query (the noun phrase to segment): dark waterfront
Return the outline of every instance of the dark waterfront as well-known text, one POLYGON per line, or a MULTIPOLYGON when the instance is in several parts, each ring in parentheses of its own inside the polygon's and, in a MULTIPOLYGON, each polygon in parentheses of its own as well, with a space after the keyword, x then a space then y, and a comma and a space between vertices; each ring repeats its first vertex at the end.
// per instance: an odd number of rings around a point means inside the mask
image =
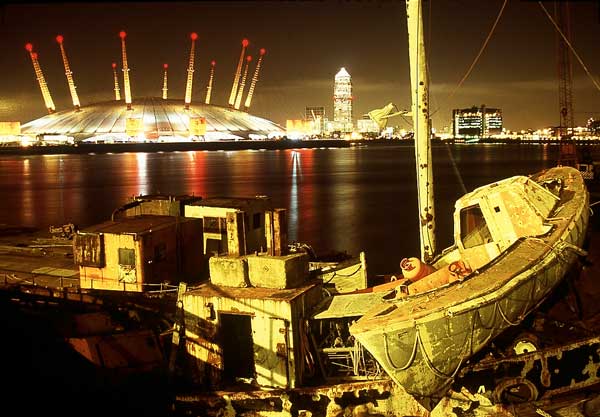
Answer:
MULTIPOLYGON (((0 156, 0 192, 3 202, 0 212, 0 224, 20 225, 44 228, 71 222, 81 227, 107 220, 114 209, 135 195, 159 193, 200 195, 204 197, 268 195, 276 206, 288 209, 289 240, 309 243, 320 253, 342 250, 355 255, 362 250, 366 251, 370 274, 393 272, 403 257, 419 256, 414 150, 411 146, 370 145, 340 148, 261 151, 207 151, 65 155, 0 156)), ((435 145, 433 151, 438 251, 452 242, 452 215, 454 202, 463 192, 462 183, 468 192, 481 185, 514 175, 529 174, 556 164, 558 153, 557 145, 435 145)))

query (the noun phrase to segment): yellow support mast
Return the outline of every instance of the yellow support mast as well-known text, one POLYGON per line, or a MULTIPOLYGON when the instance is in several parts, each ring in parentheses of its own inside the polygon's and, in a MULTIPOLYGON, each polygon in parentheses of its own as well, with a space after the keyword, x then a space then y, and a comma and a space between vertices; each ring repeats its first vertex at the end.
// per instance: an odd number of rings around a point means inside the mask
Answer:
POLYGON ((243 94, 246 81, 247 77, 248 69, 252 58, 249 54, 246 58, 246 63, 243 74, 238 93, 237 94, 235 105, 235 109, 239 109, 240 107, 243 94))
POLYGON ((251 83, 247 97, 245 103, 244 108, 246 112, 248 111, 250 106, 255 87, 258 80, 258 76, 263 58, 266 53, 266 49, 261 47, 259 57, 251 83))
POLYGON ((207 92, 205 102, 205 104, 210 104, 211 95, 214 77, 216 62, 214 59, 212 62, 211 60, 211 68, 210 72, 209 81, 207 88, 207 92))
POLYGON ((229 106, 233 108, 235 101, 238 89, 239 78, 240 78, 242 66, 246 49, 250 42, 246 39, 242 39, 242 48, 240 57, 234 78, 229 100, 229 106))
POLYGON ((114 80, 114 85, 115 99, 116 101, 120 101, 121 99, 117 73, 116 69, 117 65, 116 63, 112 63, 113 74, 114 80))
POLYGON ((193 77, 194 67, 194 62, 195 42, 198 36, 195 32, 190 34, 191 42, 191 47, 190 52, 189 63, 187 71, 187 80, 185 98, 185 109, 189 109, 189 106, 191 102, 192 92, 193 77))
POLYGON ((38 83, 47 109, 50 115, 55 112, 55 107, 47 85, 42 71, 38 61, 38 56, 36 52, 33 52, 33 46, 30 42, 25 45, 25 49, 29 52, 32 62, 38 83))
POLYGON ((127 61, 126 46, 125 41, 126 35, 126 31, 120 31, 119 35, 121 39, 122 59, 123 65, 124 87, 125 91, 125 102, 128 110, 132 110, 132 102, 130 82, 129 75, 129 70, 127 61))
POLYGON ((163 63, 164 75, 163 80, 162 97, 165 101, 168 98, 167 93, 168 90, 167 85, 167 77, 168 65, 166 62, 164 65, 163 63))
POLYGON ((64 39, 63 35, 59 35, 55 38, 59 45, 64 66, 70 93, 72 98, 72 102, 76 112, 80 110, 80 102, 77 93, 75 84, 73 79, 72 74, 63 43, 64 39))

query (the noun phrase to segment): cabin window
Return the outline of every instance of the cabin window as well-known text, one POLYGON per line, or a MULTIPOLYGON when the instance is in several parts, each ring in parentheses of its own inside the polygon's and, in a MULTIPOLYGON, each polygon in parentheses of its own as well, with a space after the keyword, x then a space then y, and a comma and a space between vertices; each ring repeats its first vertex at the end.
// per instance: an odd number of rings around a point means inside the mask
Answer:
POLYGON ((135 267, 135 253, 134 249, 120 248, 119 249, 119 265, 135 267))
POLYGON ((487 225, 484 217, 479 206, 472 206, 462 210, 460 216, 461 238, 464 248, 470 248, 490 242, 492 239, 491 234, 487 225))
POLYGON ((221 231, 226 229, 225 224, 225 219, 217 217, 203 217, 204 224, 203 228, 204 232, 215 233, 221 233, 221 231))
POLYGON ((76 264, 84 266, 102 268, 105 266, 104 247, 104 240, 102 234, 80 234, 78 233, 73 236, 74 242, 74 250, 73 252, 76 264))
POLYGON ((253 216, 253 228, 255 229, 259 229, 261 226, 261 213, 255 213, 253 216))
POLYGON ((206 247, 205 254, 210 254, 217 255, 221 253, 221 240, 216 239, 208 238, 205 243, 206 247))

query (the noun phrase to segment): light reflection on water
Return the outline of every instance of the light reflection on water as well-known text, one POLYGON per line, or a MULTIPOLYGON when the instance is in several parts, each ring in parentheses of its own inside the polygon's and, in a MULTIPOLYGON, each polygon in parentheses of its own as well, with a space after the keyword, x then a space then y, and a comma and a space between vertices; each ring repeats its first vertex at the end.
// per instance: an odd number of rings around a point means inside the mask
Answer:
MULTIPOLYGON (((414 154, 411 146, 368 146, 342 149, 307 149, 255 152, 242 151, 226 152, 138 153, 0 157, 0 192, 3 202, 0 212, 0 223, 43 227, 72 222, 82 227, 109 219, 113 210, 135 195, 160 193, 178 195, 249 197, 259 195, 269 195, 274 205, 288 210, 288 240, 310 243, 319 253, 335 250, 356 254, 365 249, 370 273, 394 272, 403 256, 419 256, 414 154)), ((450 153, 444 145, 433 148, 438 250, 451 243, 452 229, 451 218, 454 202, 461 194, 461 179, 468 191, 478 186, 517 174, 529 174, 556 164, 556 147, 528 145, 516 146, 499 145, 482 147, 471 145, 452 147, 450 153), (450 154, 461 177, 457 178, 450 154)))

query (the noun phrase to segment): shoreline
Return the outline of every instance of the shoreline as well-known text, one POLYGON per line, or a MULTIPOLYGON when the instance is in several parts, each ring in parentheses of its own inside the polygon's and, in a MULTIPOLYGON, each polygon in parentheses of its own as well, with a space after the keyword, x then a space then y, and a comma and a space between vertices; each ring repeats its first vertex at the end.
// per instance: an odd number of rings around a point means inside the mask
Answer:
POLYGON ((105 143, 101 144, 89 143, 81 143, 73 145, 39 145, 24 147, 15 146, 0 147, 0 155, 41 155, 64 154, 111 153, 141 152, 210 151, 259 150, 313 149, 318 148, 346 148, 352 146, 351 142, 343 139, 323 139, 321 140, 259 140, 199 142, 185 142, 167 143, 163 142, 149 143, 105 143))
MULTIPOLYGON (((414 146, 414 140, 375 139, 359 140, 329 139, 299 140, 287 140, 251 140, 229 141, 193 142, 181 142, 169 143, 165 142, 145 143, 80 143, 73 145, 48 145, 18 146, 0 146, 0 155, 45 155, 68 154, 91 154, 141 152, 175 152, 198 151, 269 150, 306 149, 331 148, 347 148, 355 146, 414 146)), ((510 139, 485 139, 471 143, 465 143, 452 140, 433 139, 432 146, 445 144, 465 146, 472 146, 492 144, 529 145, 559 145, 561 140, 532 140, 510 139)), ((572 141, 577 145, 593 146, 600 145, 600 141, 582 140, 572 141)))

